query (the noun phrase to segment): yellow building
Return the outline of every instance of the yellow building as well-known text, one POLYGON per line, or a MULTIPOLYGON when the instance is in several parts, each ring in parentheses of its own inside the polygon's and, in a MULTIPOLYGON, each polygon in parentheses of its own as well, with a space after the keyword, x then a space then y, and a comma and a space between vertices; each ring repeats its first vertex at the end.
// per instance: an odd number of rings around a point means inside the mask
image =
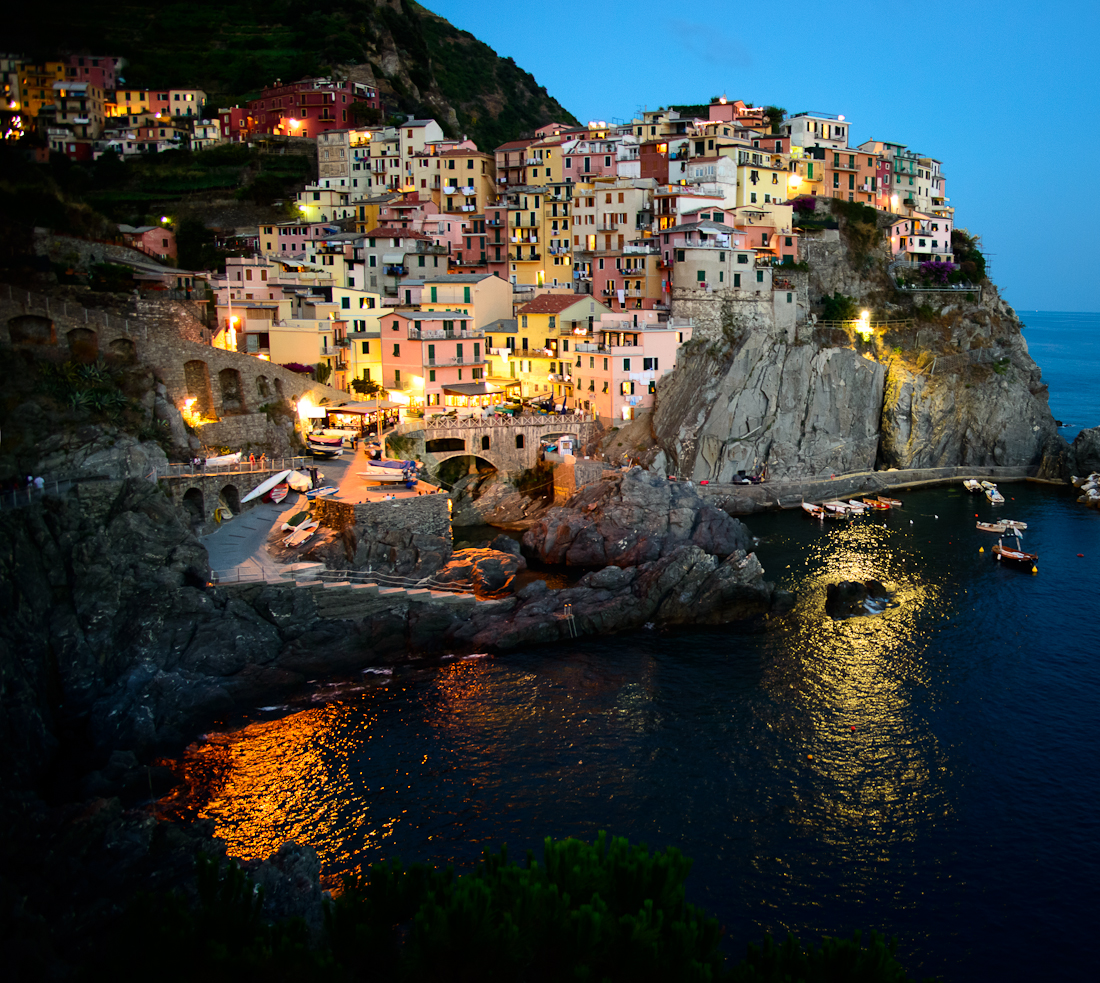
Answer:
POLYGON ((577 342, 592 338, 602 315, 611 313, 610 309, 592 297, 573 294, 542 294, 518 310, 516 334, 504 335, 505 349, 494 349, 495 359, 490 362, 490 375, 515 379, 521 384, 521 395, 525 397, 548 396, 559 402, 572 395, 570 350, 577 342))
POLYGON ((55 102, 54 82, 65 81, 65 64, 58 60, 35 64, 27 63, 22 65, 19 74, 19 82, 16 100, 26 116, 37 117, 44 106, 52 107, 55 102))

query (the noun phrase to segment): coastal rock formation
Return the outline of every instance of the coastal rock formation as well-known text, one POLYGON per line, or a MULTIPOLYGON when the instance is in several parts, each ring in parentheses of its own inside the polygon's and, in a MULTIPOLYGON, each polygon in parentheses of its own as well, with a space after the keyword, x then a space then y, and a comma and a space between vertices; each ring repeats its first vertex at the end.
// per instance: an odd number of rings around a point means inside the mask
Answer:
POLYGON ((519 570, 526 567, 526 560, 510 551, 484 548, 468 548, 454 552, 448 564, 432 577, 433 586, 445 587, 452 585, 474 590, 478 596, 491 596, 508 588, 519 570))
MULTIPOLYGON (((579 516, 587 521, 583 561, 611 565, 566 590, 549 590, 541 581, 499 601, 399 592, 270 584, 210 587, 207 556, 184 515, 153 483, 132 480, 86 484, 62 497, 46 496, 35 506, 0 512, 0 601, 8 615, 0 626, 0 779, 30 785, 48 768, 63 733, 82 735, 69 750, 110 774, 109 755, 121 749, 143 757, 160 748, 178 745, 209 718, 293 689, 318 675, 354 672, 366 666, 443 652, 500 651, 582 635, 693 623, 721 623, 782 610, 789 601, 764 580, 748 534, 738 521, 702 504, 692 490, 635 470, 622 479, 583 489, 553 528, 582 532, 579 516), (591 506, 600 501, 609 518, 595 522, 591 506)), ((467 550, 458 556, 463 572, 490 592, 506 584, 523 562, 511 542, 504 549, 467 550)))
POLYGON ((611 565, 627 567, 654 561, 689 543, 711 555, 724 558, 738 551, 747 552, 752 546, 751 536, 740 521, 702 501, 693 487, 635 468, 622 476, 583 486, 565 506, 551 508, 523 537, 524 550, 546 563, 593 567, 611 565))
POLYGON ((1074 458, 1074 471, 1079 474, 1089 474, 1100 470, 1100 426, 1080 431, 1074 441, 1072 447, 1074 458))
POLYGON ((872 469, 959 466, 1032 466, 1044 477, 1066 477, 1072 458, 1050 412, 1040 369, 1030 357, 1019 319, 988 281, 977 292, 945 291, 908 292, 897 289, 887 272, 891 258, 882 235, 886 217, 880 214, 877 242, 873 225, 863 224, 854 236, 842 203, 821 203, 818 214, 836 204, 841 228, 804 236, 799 249, 810 270, 783 275, 798 298, 799 319, 793 330, 759 314, 759 295, 734 291, 673 301, 673 314, 694 316, 699 326, 672 373, 660 383, 653 425, 661 467, 684 478, 727 482, 740 471, 766 470, 771 479, 820 477, 872 469), (851 321, 818 322, 814 309, 824 309, 835 291, 853 307, 871 311, 879 326, 862 338, 851 321))
POLYGON ((728 483, 740 470, 753 471, 766 463, 772 478, 872 469, 878 450, 885 367, 849 349, 793 345, 766 329, 753 329, 726 364, 705 353, 686 360, 661 389, 655 427, 663 448, 676 463, 682 476, 728 483))

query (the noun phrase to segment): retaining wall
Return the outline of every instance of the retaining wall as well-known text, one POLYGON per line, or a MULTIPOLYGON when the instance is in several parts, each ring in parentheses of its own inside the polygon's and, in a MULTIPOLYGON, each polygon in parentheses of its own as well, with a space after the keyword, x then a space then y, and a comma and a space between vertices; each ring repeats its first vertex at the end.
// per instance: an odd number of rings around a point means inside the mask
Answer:
POLYGON ((404 529, 420 535, 451 538, 450 508, 451 504, 448 494, 433 494, 354 504, 320 497, 314 504, 314 515, 322 525, 337 530, 359 525, 382 525, 396 529, 404 529))

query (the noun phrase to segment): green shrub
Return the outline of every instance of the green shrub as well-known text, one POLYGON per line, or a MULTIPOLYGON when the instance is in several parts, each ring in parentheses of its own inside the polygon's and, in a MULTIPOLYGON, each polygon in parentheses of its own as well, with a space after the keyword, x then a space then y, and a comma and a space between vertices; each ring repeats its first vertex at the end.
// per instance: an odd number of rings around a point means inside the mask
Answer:
POLYGON ((828 321, 838 321, 853 320, 859 317, 859 308, 855 298, 849 297, 835 291, 831 297, 827 295, 822 298, 822 319, 828 321))

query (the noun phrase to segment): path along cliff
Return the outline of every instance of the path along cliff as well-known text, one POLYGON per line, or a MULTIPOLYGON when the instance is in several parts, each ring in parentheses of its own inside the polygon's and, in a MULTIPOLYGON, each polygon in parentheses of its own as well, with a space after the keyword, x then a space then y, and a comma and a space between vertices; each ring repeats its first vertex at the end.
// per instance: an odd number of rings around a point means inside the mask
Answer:
POLYGON ((649 460, 659 469, 697 480, 728 481, 740 471, 766 470, 772 478, 808 477, 876 469, 958 466, 1031 466, 1042 477, 1067 477, 1074 457, 1050 413, 1040 369, 1030 357, 1020 320, 985 277, 971 289, 899 289, 890 273, 889 216, 848 208, 846 203, 818 201, 817 216, 835 214, 840 228, 808 232, 800 239, 800 257, 807 268, 789 273, 798 296, 798 318, 793 333, 764 318, 741 313, 760 306, 740 292, 719 293, 706 300, 673 297, 673 314, 694 316, 701 326, 674 371, 659 384, 653 422, 656 447, 649 460), (836 310, 838 294, 849 311, 844 319, 824 321, 826 309, 836 310), (863 309, 869 330, 858 322, 863 309))

